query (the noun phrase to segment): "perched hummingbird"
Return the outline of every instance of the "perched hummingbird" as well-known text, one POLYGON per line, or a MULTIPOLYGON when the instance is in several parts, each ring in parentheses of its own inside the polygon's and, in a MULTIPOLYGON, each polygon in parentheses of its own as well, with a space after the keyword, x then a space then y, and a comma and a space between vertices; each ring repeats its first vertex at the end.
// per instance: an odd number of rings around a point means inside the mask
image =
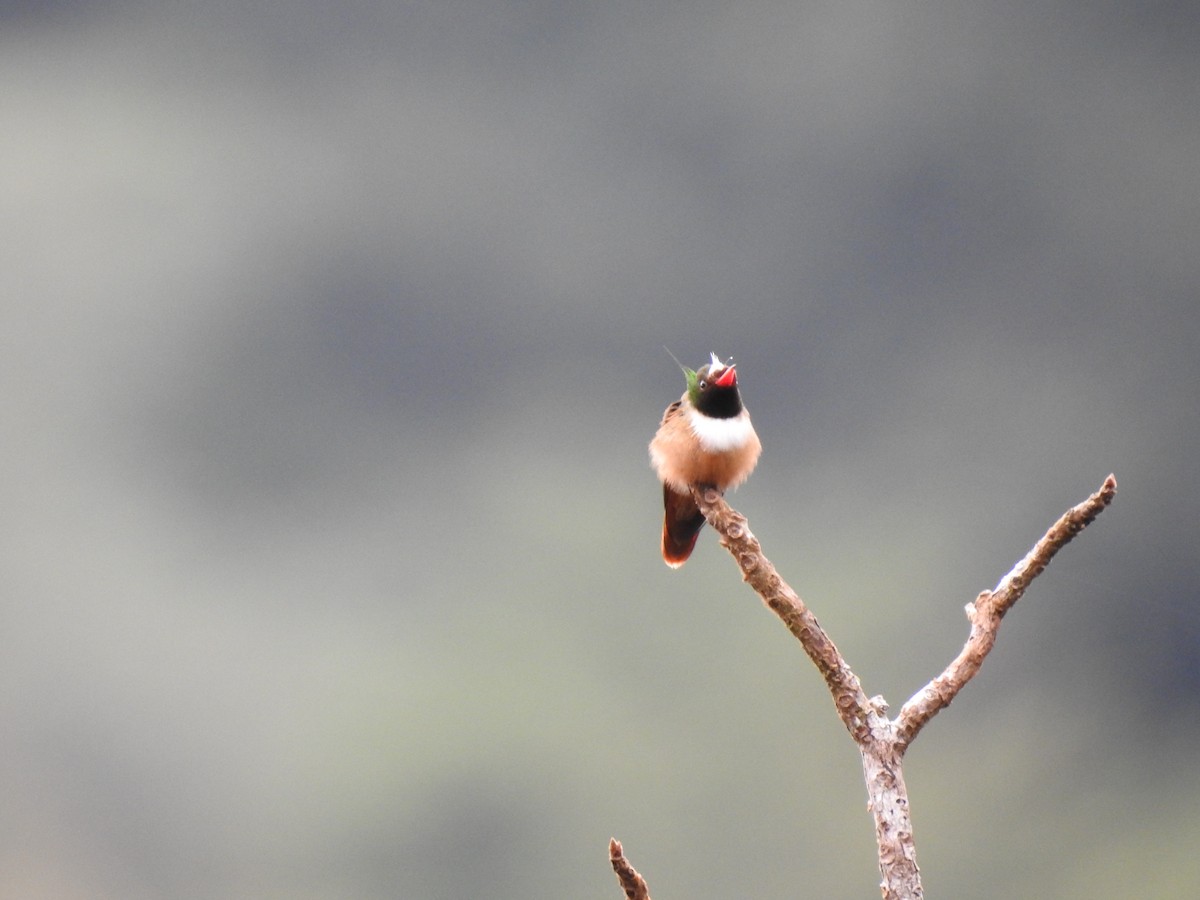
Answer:
POLYGON ((695 371, 680 365, 687 379, 687 389, 681 398, 668 406, 649 448, 652 465, 663 483, 665 513, 662 537, 662 554, 667 565, 677 569, 689 558, 705 520, 691 495, 690 486, 694 484, 714 487, 722 492, 745 481, 754 469, 762 448, 740 396, 734 362, 724 363, 712 353, 710 363, 695 371))

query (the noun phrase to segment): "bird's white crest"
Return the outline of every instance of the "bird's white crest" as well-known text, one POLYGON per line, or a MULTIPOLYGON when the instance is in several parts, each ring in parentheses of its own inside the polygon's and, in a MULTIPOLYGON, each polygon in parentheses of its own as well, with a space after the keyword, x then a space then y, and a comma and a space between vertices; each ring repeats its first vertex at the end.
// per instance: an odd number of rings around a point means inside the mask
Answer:
POLYGON ((727 367, 714 352, 710 352, 710 372, 727 367))
POLYGON ((723 452, 742 448, 755 434, 749 418, 745 411, 732 418, 715 418, 704 415, 691 407, 687 407, 687 415, 689 426, 698 439, 703 449, 709 452, 723 452))

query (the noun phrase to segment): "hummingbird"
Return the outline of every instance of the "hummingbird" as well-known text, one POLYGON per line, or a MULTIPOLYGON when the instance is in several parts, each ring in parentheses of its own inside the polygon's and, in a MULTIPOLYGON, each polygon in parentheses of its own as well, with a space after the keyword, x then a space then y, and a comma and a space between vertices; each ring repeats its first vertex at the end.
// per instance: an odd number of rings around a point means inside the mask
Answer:
POLYGON ((649 445, 651 463, 663 485, 665 514, 662 535, 662 556, 668 567, 679 568, 690 557, 705 519, 691 495, 691 485, 711 486, 722 492, 743 483, 754 469, 762 449, 738 390, 737 375, 733 361, 724 364, 714 352, 708 364, 694 371, 678 363, 686 376, 687 388, 682 397, 667 406, 658 430, 649 445))

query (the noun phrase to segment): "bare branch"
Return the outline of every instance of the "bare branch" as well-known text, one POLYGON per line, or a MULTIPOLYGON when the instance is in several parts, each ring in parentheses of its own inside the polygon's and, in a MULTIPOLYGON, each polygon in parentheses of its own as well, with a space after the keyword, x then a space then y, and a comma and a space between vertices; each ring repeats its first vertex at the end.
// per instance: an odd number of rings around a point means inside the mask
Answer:
POLYGON ((1028 586, 1047 566, 1056 553, 1112 503, 1117 487, 1115 476, 1110 474, 1099 490, 1083 502, 1067 511, 1021 561, 1000 581, 995 590, 982 592, 966 609, 971 625, 969 636, 962 650, 943 672, 914 695, 901 709, 897 719, 896 739, 901 753, 935 714, 951 703, 958 693, 975 675, 995 643, 1001 619, 1021 597, 1028 586))
POLYGON ((627 860, 624 855, 622 845, 616 838, 611 838, 609 847, 611 864, 619 882, 624 890, 627 900, 651 900, 646 882, 627 860))
MULTIPOLYGON (((962 687, 975 675, 995 643, 1000 620, 1019 599, 1033 579, 1043 571, 1057 552, 1113 502, 1117 487, 1114 475, 1109 475, 1098 492, 1065 513, 992 591, 984 591, 966 608, 971 627, 967 642, 955 661, 904 705, 895 719, 887 718, 887 705, 882 697, 867 698, 861 683, 800 597, 778 574, 750 530, 745 517, 728 506, 716 489, 694 485, 691 492, 702 513, 739 565, 744 579, 797 638, 824 678, 839 715, 862 754, 869 808, 875 821, 883 900, 920 900, 924 896, 917 864, 909 803, 902 769, 903 755, 914 738, 935 714, 950 704, 962 687)), ((610 841, 610 859, 628 900, 650 900, 647 885, 624 857, 620 842, 610 841)))
POLYGON ((978 670, 994 643, 1001 618, 1017 601, 1034 578, 1043 571, 1055 554, 1112 502, 1116 491, 1116 478, 1110 474, 1099 491, 1063 515, 993 591, 985 591, 966 609, 972 626, 965 647, 947 669, 906 703, 895 720, 887 718, 887 705, 882 697, 867 698, 859 681, 797 593, 782 580, 748 527, 745 517, 730 508, 716 490, 693 485, 692 492, 698 506, 742 570, 743 577, 792 632, 822 674, 833 697, 840 717, 859 747, 863 760, 869 807, 875 821, 884 900, 919 900, 924 896, 916 861, 909 803, 902 770, 903 754, 922 727, 941 709, 948 705, 978 670))
POLYGON ((731 508, 716 489, 693 486, 692 494, 709 524, 720 534, 721 543, 734 557, 742 571, 743 577, 799 641, 822 675, 833 697, 839 716, 856 742, 861 744, 871 739, 869 721, 871 705, 858 679, 810 610, 797 594, 778 574, 775 568, 762 552, 761 545, 749 529, 746 518, 731 508))

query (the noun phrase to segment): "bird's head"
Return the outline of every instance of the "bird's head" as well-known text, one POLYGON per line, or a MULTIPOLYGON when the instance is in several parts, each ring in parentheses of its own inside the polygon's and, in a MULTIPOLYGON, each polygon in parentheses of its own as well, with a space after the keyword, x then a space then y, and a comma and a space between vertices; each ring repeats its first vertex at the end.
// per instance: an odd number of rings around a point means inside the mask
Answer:
POLYGON ((742 410, 740 395, 738 391, 735 365, 732 361, 725 363, 713 352, 710 356, 710 362, 697 370, 693 370, 683 367, 688 387, 688 397, 692 405, 701 413, 716 418, 731 418, 739 414, 742 410))

